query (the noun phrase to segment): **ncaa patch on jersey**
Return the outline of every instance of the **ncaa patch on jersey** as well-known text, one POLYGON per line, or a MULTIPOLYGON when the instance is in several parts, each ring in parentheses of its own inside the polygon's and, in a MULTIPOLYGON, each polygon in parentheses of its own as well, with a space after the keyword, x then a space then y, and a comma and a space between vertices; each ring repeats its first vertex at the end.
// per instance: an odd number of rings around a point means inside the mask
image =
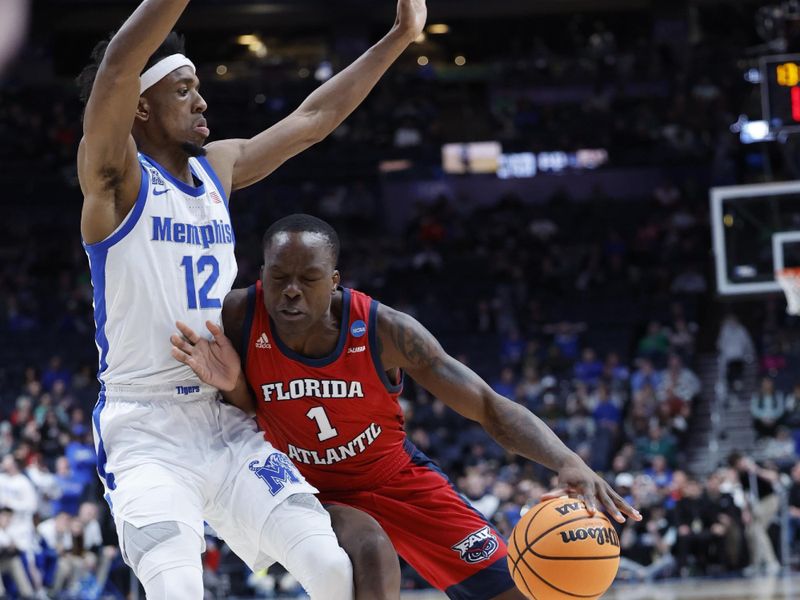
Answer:
POLYGON ((459 552, 462 560, 467 563, 472 564, 478 563, 488 559, 496 552, 499 547, 498 541, 494 533, 489 526, 486 526, 470 534, 462 540, 451 547, 453 551, 459 552))
POLYGON ((367 329, 366 324, 363 320, 358 320, 353 322, 350 329, 351 335, 356 338, 359 338, 366 334, 367 329))

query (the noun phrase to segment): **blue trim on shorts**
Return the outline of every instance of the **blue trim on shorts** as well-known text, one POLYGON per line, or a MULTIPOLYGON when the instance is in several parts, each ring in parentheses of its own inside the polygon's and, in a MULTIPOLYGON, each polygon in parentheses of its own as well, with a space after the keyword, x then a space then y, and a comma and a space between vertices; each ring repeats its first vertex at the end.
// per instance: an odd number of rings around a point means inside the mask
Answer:
MULTIPOLYGON (((93 421, 98 438, 97 461, 97 470, 100 477, 105 483, 109 490, 115 490, 116 486, 114 474, 106 471, 107 456, 102 437, 100 422, 100 415, 106 403, 106 394, 104 386, 100 392, 99 399, 93 411, 92 415, 93 421)), ((111 503, 110 498, 106 498, 110 507, 111 503)))
MULTIPOLYGON (((486 565, 482 569, 461 582, 453 585, 444 590, 448 597, 454 600, 487 600, 516 587, 507 567, 506 555, 504 554, 495 561, 486 565)), ((441 476, 448 485, 464 504, 468 508, 487 524, 499 539, 505 540, 492 524, 477 510, 470 504, 464 495, 460 493, 447 476, 430 458, 414 446, 407 438, 404 444, 404 450, 409 454, 412 464, 429 469, 441 476)))

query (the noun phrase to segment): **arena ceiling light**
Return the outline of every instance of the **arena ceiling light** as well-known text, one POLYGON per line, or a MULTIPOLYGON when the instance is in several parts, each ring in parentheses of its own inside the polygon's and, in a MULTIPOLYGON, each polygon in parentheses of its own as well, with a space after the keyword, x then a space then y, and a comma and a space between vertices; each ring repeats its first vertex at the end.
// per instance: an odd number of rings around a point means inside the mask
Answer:
POLYGON ((237 43, 241 45, 249 46, 257 43, 261 43, 261 40, 259 36, 255 34, 245 34, 237 37, 237 43))
POLYGON ((427 33, 434 35, 440 35, 449 33, 450 29, 449 25, 441 23, 437 24, 430 24, 427 28, 427 33))

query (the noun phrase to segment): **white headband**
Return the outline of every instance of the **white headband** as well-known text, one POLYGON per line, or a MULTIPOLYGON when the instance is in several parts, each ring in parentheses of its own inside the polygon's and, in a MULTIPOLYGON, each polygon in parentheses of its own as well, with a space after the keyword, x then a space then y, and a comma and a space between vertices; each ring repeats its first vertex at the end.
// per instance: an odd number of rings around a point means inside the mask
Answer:
POLYGON ((189 66, 194 74, 196 71, 194 64, 186 57, 182 54, 178 53, 166 57, 158 62, 141 74, 140 79, 140 95, 155 84, 162 79, 168 74, 177 69, 184 66, 189 66))

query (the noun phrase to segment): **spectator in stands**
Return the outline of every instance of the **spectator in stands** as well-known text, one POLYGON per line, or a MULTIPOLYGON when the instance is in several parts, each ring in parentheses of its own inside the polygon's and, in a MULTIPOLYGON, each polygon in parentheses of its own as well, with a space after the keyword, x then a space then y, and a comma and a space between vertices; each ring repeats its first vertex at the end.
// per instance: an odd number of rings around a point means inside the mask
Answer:
POLYGON ((34 486, 37 492, 38 500, 37 515, 41 518, 49 518, 52 514, 52 501, 60 496, 61 492, 58 482, 55 476, 48 468, 41 455, 37 453, 32 455, 30 459, 29 464, 25 470, 25 474, 34 486))
POLYGON ((514 368, 518 368, 521 364, 527 343, 522 337, 517 329, 511 329, 504 337, 501 344, 501 349, 500 358, 504 365, 508 365, 514 368))
POLYGON ((77 515, 80 504, 83 499, 85 484, 82 477, 78 476, 72 471, 69 461, 66 456, 61 456, 56 461, 56 480, 60 490, 60 494, 53 502, 53 513, 65 512, 71 515, 77 515))
POLYGON ((588 386, 593 387, 598 383, 603 372, 603 364, 598 358, 594 349, 586 347, 582 352, 581 359, 574 365, 574 377, 588 386))
POLYGON ((753 419, 753 424, 760 437, 770 437, 775 435, 779 423, 784 415, 786 407, 785 396, 783 392, 775 389, 774 380, 770 377, 765 377, 761 379, 760 389, 753 396, 751 400, 751 412, 753 419))
POLYGON ((750 335, 734 314, 728 314, 723 320, 717 340, 717 348, 720 362, 719 369, 721 374, 734 390, 742 390, 742 378, 746 364, 752 362, 755 358, 754 344, 750 335))
POLYGON ((631 387, 633 392, 637 392, 646 386, 650 386, 654 390, 659 389, 662 378, 662 374, 654 368, 653 362, 648 358, 640 358, 636 360, 637 367, 636 371, 631 375, 631 387))
POLYGON ((97 479, 96 472, 97 459, 95 449, 92 440, 92 435, 89 429, 83 423, 73 424, 70 441, 65 448, 65 455, 76 480, 81 482, 86 486, 92 486, 97 479))
POLYGON ((69 578, 72 568, 68 554, 72 547, 72 536, 70 527, 72 518, 67 512, 59 512, 55 516, 40 523, 36 529, 40 539, 43 568, 43 575, 44 583, 54 595, 58 595, 64 588, 69 578))
POLYGON ((669 339, 665 330, 658 321, 652 321, 648 324, 645 336, 639 342, 637 348, 637 353, 641 356, 651 359, 653 361, 663 365, 663 360, 666 356, 669 350, 669 339))
POLYGON ((501 370, 500 377, 492 384, 492 388, 500 395, 513 400, 515 396, 515 377, 514 370, 509 367, 505 367, 501 370))
POLYGON ((9 576, 13 581, 20 595, 24 598, 33 598, 34 590, 26 573, 21 553, 17 545, 11 522, 13 518, 13 511, 6 506, 0 505, 0 597, 6 598, 6 591, 3 581, 3 576, 9 576))
POLYGON ((760 467, 751 458, 735 452, 730 455, 728 463, 735 471, 746 497, 747 507, 744 518, 751 556, 750 565, 745 569, 748 575, 757 573, 762 570, 769 575, 774 575, 780 572, 780 565, 777 560, 773 546, 768 533, 768 527, 780 508, 779 498, 774 487, 778 482, 779 474, 775 471, 760 467))
POLYGON ((683 317, 679 317, 674 322, 672 327, 669 332, 669 338, 670 350, 678 354, 685 361, 690 361, 694 354, 695 336, 696 326, 692 328, 683 317))
POLYGON ((725 478, 722 472, 718 471, 713 473, 707 478, 704 499, 705 503, 710 506, 713 519, 710 529, 712 536, 719 541, 715 545, 716 559, 726 570, 731 571, 739 569, 742 563, 743 535, 743 525, 741 511, 730 494, 722 492, 722 488, 725 478))
POLYGON ((791 475, 792 483, 789 490, 788 499, 790 522, 790 546, 796 549, 800 547, 796 544, 800 543, 800 460, 791 468, 791 475))
POLYGON ((713 554, 711 546, 713 538, 710 529, 712 523, 715 516, 708 505, 702 501, 702 488, 699 482, 693 478, 689 478, 684 488, 682 496, 676 503, 675 510, 675 523, 677 527, 676 556, 677 564, 683 578, 689 574, 690 563, 696 567, 696 574, 706 574, 708 563, 713 554))
POLYGON ((642 459, 650 463, 655 456, 660 455, 664 457, 669 465, 674 465, 677 451, 675 438, 670 434, 665 432, 661 425, 657 423, 652 423, 649 428, 648 437, 637 440, 636 445, 637 451, 642 459))
POLYGON ((665 456, 661 455, 656 455, 652 457, 650 466, 644 471, 646 475, 650 477, 655 485, 660 489, 665 489, 669 488, 672 481, 672 471, 669 467, 665 456))
POLYGON ((45 390, 50 391, 55 383, 58 379, 68 385, 70 383, 72 375, 70 371, 63 366, 63 362, 61 356, 55 354, 49 361, 47 368, 42 372, 41 383, 45 390))
POLYGON ((531 410, 535 410, 541 395, 545 388, 536 366, 526 366, 523 370, 522 378, 515 391, 515 399, 519 402, 523 404, 531 410))
POLYGON ((659 402, 669 405, 669 413, 674 416, 682 413, 684 407, 691 405, 692 401, 700 392, 701 386, 700 381, 696 374, 683 365, 682 359, 676 353, 669 356, 668 367, 664 372, 659 386, 656 391, 659 402))

